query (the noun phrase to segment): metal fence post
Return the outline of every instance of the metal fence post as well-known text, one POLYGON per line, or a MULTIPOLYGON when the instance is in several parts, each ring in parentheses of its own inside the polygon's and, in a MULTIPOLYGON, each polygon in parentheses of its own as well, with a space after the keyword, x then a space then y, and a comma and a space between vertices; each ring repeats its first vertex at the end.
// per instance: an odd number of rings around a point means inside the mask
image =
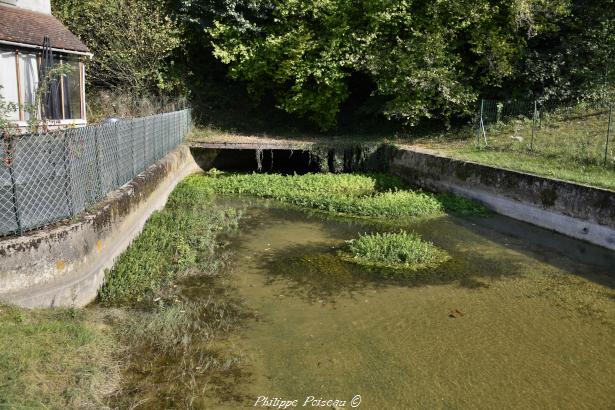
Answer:
POLYGON ((131 178, 134 178, 135 175, 137 175, 137 162, 135 157, 134 146, 136 138, 135 139, 134 130, 134 118, 130 120, 130 133, 131 147, 132 169, 132 173, 131 178))
POLYGON ((535 132, 537 116, 537 103, 535 99, 534 103, 533 120, 532 127, 532 131, 530 147, 530 151, 532 151, 534 142, 535 132))
POLYGON ((115 138, 115 144, 116 144, 115 148, 115 152, 116 174, 116 184, 115 188, 117 188, 121 186, 120 179, 120 163, 119 159, 120 153, 120 141, 118 127, 118 123, 120 122, 115 122, 114 124, 115 138))
POLYGON ((480 135, 482 131, 482 133, 485 145, 485 146, 489 145, 487 143, 486 131, 484 125, 484 121, 483 117, 484 113, 484 99, 481 99, 480 114, 479 128, 477 136, 477 142, 480 147, 480 135))
POLYGON ((608 151, 610 135, 611 126, 612 114, 612 104, 609 108, 608 126, 607 131, 605 147, 604 158, 604 162, 605 166, 607 164, 608 156, 608 151))
POLYGON ((142 136, 143 158, 143 162, 141 167, 140 168, 140 172, 143 172, 147 166, 146 167, 147 161, 146 139, 147 127, 147 120, 146 118, 142 118, 142 136))

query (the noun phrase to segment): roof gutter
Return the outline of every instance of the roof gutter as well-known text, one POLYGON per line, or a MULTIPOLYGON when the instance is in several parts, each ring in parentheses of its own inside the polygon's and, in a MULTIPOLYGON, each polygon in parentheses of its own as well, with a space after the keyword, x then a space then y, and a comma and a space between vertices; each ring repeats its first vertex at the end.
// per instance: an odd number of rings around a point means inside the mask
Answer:
MULTIPOLYGON (((0 40, 0 45, 5 45, 15 47, 28 48, 42 50, 43 48, 42 46, 30 44, 8 41, 4 40, 0 40)), ((61 53, 77 55, 85 56, 89 58, 93 58, 93 53, 89 52, 84 52, 72 50, 57 48, 52 47, 52 51, 61 53)))

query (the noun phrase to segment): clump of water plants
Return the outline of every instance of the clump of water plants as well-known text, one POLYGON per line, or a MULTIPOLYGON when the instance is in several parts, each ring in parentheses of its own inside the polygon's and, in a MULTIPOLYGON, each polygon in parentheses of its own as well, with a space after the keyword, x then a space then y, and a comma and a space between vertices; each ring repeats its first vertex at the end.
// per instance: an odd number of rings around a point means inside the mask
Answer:
POLYGON ((402 231, 395 233, 377 233, 361 235, 356 239, 347 241, 346 251, 341 252, 342 258, 351 262, 364 265, 400 270, 409 270, 414 271, 436 267, 450 259, 447 252, 439 248, 432 243, 424 240, 417 234, 402 231))
POLYGON ((272 199, 302 207, 310 208, 332 213, 359 217, 380 218, 401 218, 405 217, 416 218, 439 216, 447 212, 455 213, 460 209, 465 214, 482 214, 485 208, 475 202, 457 198, 453 201, 451 195, 442 196, 411 189, 398 177, 382 174, 316 174, 294 175, 264 174, 216 174, 212 177, 197 176, 187 179, 189 183, 220 194, 240 194, 272 199))

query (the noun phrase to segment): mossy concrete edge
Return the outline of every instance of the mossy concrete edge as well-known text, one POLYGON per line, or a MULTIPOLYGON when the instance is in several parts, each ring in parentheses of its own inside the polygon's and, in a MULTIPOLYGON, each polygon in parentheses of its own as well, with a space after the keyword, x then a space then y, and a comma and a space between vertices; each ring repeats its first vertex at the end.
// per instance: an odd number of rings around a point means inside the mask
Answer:
POLYGON ((389 161, 388 171, 402 178, 412 184, 431 191, 452 193, 460 196, 479 201, 497 213, 609 249, 615 250, 615 192, 608 190, 501 168, 445 157, 414 147, 399 146, 389 161))
POLYGON ((200 171, 187 146, 181 145, 126 184, 110 194, 94 209, 81 216, 75 221, 62 223, 22 236, 9 237, 0 239, 0 300, 25 307, 83 306, 94 300, 103 282, 106 270, 111 269, 116 259, 141 231, 144 225, 153 212, 164 207, 169 196, 177 184, 190 174, 200 171))

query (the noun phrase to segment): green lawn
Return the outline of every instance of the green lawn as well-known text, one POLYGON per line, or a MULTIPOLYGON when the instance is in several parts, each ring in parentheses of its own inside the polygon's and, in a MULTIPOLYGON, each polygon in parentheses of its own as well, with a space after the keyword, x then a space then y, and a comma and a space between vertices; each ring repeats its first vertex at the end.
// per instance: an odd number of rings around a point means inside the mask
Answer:
POLYGON ((488 126, 487 131, 487 147, 481 139, 481 146, 477 145, 476 133, 470 129, 422 138, 415 142, 424 147, 450 157, 571 181, 615 190, 615 136, 611 135, 606 164, 604 159, 608 121, 608 113, 602 111, 591 113, 573 113, 545 116, 535 129, 534 139, 532 144, 532 122, 526 119, 517 119, 504 123, 488 126))

